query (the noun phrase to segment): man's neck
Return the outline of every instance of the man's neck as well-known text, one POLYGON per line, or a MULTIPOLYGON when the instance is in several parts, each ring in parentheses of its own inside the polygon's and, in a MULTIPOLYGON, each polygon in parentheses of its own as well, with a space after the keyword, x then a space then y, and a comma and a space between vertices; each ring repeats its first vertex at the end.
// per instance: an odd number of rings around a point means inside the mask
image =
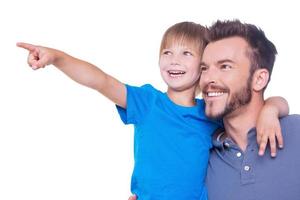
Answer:
POLYGON ((248 131, 252 128, 256 126, 256 122, 260 112, 263 106, 263 100, 260 100, 256 101, 253 97, 251 101, 249 104, 248 104, 244 106, 225 116, 223 120, 226 136, 232 139, 241 149, 241 150, 245 151, 247 146, 248 140, 248 131))

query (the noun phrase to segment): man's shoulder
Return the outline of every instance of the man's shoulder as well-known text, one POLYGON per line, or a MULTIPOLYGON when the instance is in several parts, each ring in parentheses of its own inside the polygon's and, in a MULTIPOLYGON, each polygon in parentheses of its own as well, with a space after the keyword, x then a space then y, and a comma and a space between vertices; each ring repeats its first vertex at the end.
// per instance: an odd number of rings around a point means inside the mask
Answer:
POLYGON ((293 115, 288 115, 284 117, 283 116, 280 120, 281 123, 298 123, 296 122, 300 123, 300 114, 291 114, 293 115))
POLYGON ((281 129, 282 127, 283 132, 287 130, 292 130, 296 131, 300 130, 300 115, 298 114, 292 114, 294 115, 289 115, 284 117, 280 119, 281 129))

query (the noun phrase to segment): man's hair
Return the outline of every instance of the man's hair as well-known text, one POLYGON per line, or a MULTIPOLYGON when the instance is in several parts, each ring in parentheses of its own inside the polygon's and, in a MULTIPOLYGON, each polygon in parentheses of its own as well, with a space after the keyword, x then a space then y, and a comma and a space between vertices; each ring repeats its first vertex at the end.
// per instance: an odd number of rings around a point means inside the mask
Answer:
POLYGON ((231 37, 237 36, 245 39, 249 46, 249 52, 247 52, 251 63, 250 71, 251 75, 253 74, 256 69, 263 68, 267 69, 271 77, 271 75, 277 52, 275 45, 269 40, 267 38, 262 30, 254 25, 245 23, 241 23, 239 20, 235 20, 219 21, 219 20, 213 24, 209 29, 209 42, 212 42, 231 37))
POLYGON ((167 29, 163 36, 161 43, 160 50, 160 56, 161 54, 163 49, 168 48, 169 45, 174 44, 191 45, 196 48, 199 52, 201 57, 204 50, 204 49, 208 42, 207 33, 207 28, 199 24, 197 24, 193 22, 182 22, 180 23, 174 24, 174 25, 167 29))

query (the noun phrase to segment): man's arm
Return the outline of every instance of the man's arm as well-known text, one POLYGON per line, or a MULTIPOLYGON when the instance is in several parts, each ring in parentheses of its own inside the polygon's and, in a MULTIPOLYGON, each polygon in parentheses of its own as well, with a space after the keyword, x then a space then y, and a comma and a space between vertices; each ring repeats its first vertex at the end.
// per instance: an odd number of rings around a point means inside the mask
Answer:
POLYGON ((98 91, 116 104, 126 109, 126 86, 118 80, 107 74, 100 69, 93 65, 85 61, 78 59, 67 54, 61 51, 54 49, 30 44, 26 43, 17 43, 17 46, 25 49, 29 51, 28 60, 28 64, 35 70, 46 66, 51 64, 55 66, 63 72, 72 79, 77 82, 85 86, 89 87, 98 91))

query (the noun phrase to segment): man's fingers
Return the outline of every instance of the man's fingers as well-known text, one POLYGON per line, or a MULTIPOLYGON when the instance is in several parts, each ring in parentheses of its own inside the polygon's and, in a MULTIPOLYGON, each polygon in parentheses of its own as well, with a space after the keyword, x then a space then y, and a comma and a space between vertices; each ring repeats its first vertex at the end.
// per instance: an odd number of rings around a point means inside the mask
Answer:
POLYGON ((270 137, 269 140, 270 144, 271 154, 272 157, 276 157, 276 153, 277 149, 276 148, 276 142, 275 135, 274 137, 270 137))
POLYGON ((23 48, 30 51, 31 52, 35 51, 36 50, 36 46, 28 43, 18 42, 16 45, 21 48, 23 48))

